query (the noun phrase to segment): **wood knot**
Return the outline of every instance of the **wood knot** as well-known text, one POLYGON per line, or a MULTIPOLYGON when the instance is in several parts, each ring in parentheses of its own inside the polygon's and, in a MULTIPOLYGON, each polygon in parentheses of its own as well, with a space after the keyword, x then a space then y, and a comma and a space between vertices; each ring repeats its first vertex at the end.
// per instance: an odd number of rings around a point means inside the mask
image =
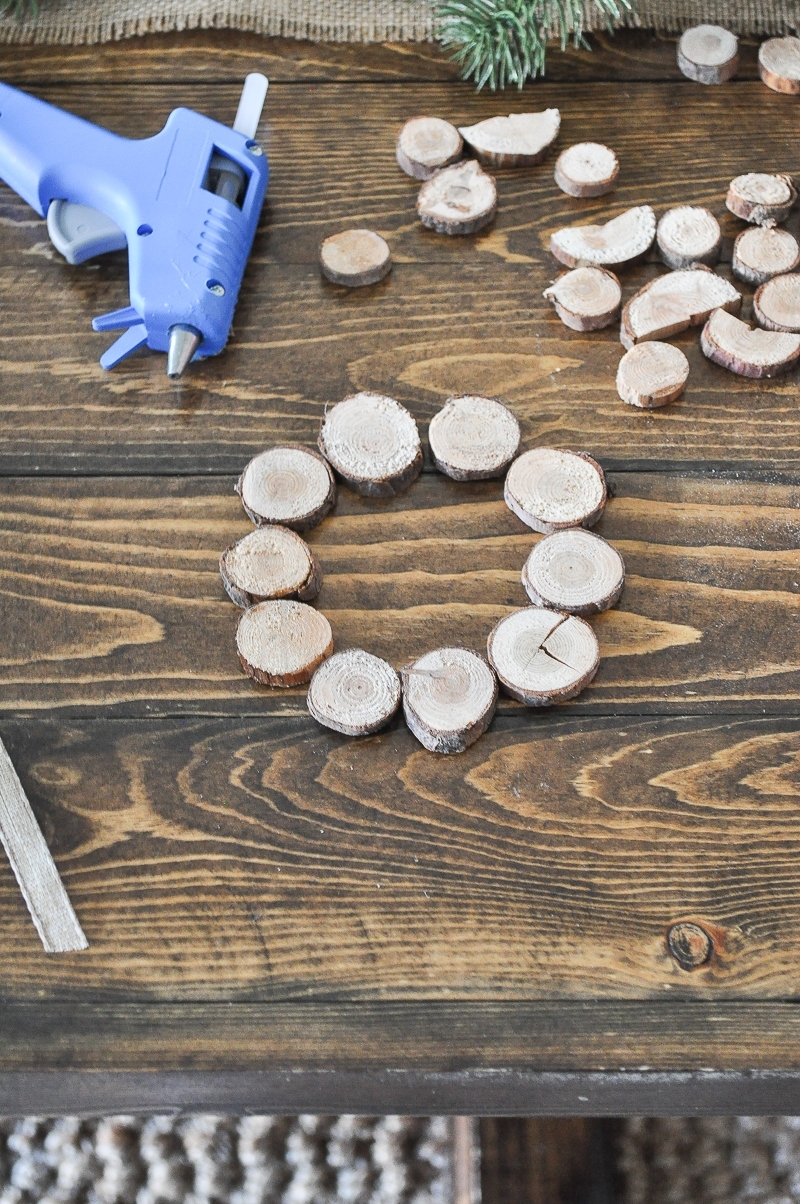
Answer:
POLYGON ((667 946, 670 954, 684 970, 689 971, 696 969, 708 963, 714 951, 714 945, 711 937, 698 923, 683 921, 672 925, 667 932, 667 946))

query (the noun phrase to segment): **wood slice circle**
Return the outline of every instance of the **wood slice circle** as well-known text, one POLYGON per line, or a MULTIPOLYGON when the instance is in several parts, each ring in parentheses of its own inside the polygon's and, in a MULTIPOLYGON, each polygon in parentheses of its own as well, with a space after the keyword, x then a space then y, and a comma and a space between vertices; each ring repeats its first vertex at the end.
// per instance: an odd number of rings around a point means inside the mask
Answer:
POLYGON ((619 172, 619 162, 613 150, 603 144, 590 142, 584 142, 567 147, 559 156, 555 164, 554 179, 559 188, 568 195, 579 198, 590 198, 604 195, 614 188, 619 172))
POLYGON ((498 693, 498 685, 494 673, 482 657, 466 648, 453 647, 438 649, 428 653, 402 670, 404 716, 411 731, 427 750, 434 752, 449 754, 462 752, 482 735, 494 715, 498 693))
POLYGON ((333 652, 333 638, 329 622, 321 613, 301 601, 273 600, 260 603, 244 611, 239 622, 236 637, 236 647, 240 663, 247 675, 262 684, 287 688, 308 682, 319 664, 333 652))
POLYGON ((643 256, 650 248, 655 238, 656 222, 654 211, 650 206, 645 205, 629 209, 603 225, 589 225, 566 227, 554 233, 550 240, 550 252, 558 261, 571 268, 585 266, 621 267, 643 256))
POLYGON ((422 468, 423 454, 416 423, 409 411, 394 399, 379 394, 364 392, 346 398, 326 412, 318 441, 320 450, 347 485, 357 493, 372 497, 391 497, 403 491, 415 480, 422 468))
POLYGON ((482 164, 496 168, 531 166, 541 162, 550 147, 557 140, 561 122, 559 110, 555 108, 539 112, 506 116, 496 116, 482 121, 472 126, 459 128, 459 133, 473 149, 482 164))
POLYGON ((226 549, 220 557, 220 572, 225 589, 233 602, 244 609, 264 600, 286 597, 296 597, 304 601, 312 600, 320 591, 322 580, 322 569, 303 538, 285 526, 262 525, 226 549))
POLYGON ((460 158, 463 150, 463 140, 457 129, 447 121, 439 118, 422 116, 409 119, 401 129, 396 145, 396 161, 403 171, 413 178, 424 181, 430 179, 440 168, 450 165, 460 158))
POLYGON ((374 733, 389 723, 399 708, 401 697, 400 679, 393 667, 384 660, 361 649, 351 649, 333 655, 322 663, 312 677, 307 696, 308 709, 314 719, 322 725, 348 736, 359 736, 374 733))
POLYGON ((731 266, 735 275, 748 283, 759 285, 778 275, 793 272, 800 264, 800 245, 790 232, 782 228, 754 226, 742 231, 735 240, 731 266))
POLYGON ((421 187, 417 200, 417 213, 422 224, 438 233, 454 236, 474 233, 488 224, 494 216, 497 205, 497 191, 493 177, 484 172, 475 160, 467 160, 438 172, 421 187))
POLYGON ((623 356, 618 367, 616 382, 618 394, 624 402, 642 408, 657 408, 672 402, 683 393, 690 369, 688 358, 680 349, 670 344, 657 341, 646 341, 635 345, 623 356))
POLYGON ((764 284, 756 291, 753 301, 753 315, 760 326, 769 330, 800 333, 800 275, 791 274, 776 277, 764 284))
POLYGON ((753 224, 765 226, 775 225, 786 220, 797 198, 797 193, 792 178, 786 174, 744 173, 731 181, 726 199, 726 208, 735 215, 753 224))
POLYGON ((598 520, 604 508, 607 494, 603 469, 589 454, 542 447, 538 447, 527 452, 514 461, 506 477, 504 492, 506 504, 520 519, 534 530, 547 534, 570 527, 591 526, 598 520))
POLYGON ((760 45, 758 57, 759 74, 763 82, 774 91, 790 94, 800 94, 800 39, 792 36, 786 36, 766 40, 760 45))
POLYGON ((639 342, 650 340, 663 340, 693 325, 699 325, 718 307, 738 313, 742 302, 741 294, 726 280, 707 267, 700 265, 695 268, 673 271, 651 281, 630 299, 623 308, 620 335, 623 346, 629 349, 639 342))
POLYGON ((710 317, 703 330, 701 337, 701 347, 707 358, 737 374, 752 378, 770 378, 784 374, 794 368, 800 358, 800 335, 748 327, 746 323, 721 310, 717 310, 710 317))
POLYGON ((690 28, 684 32, 678 43, 677 58, 679 69, 689 79, 707 85, 721 84, 734 76, 739 67, 738 48, 738 37, 721 26, 704 24, 690 28))
POLYGON ((253 458, 246 466, 236 486, 245 511, 255 524, 282 524, 300 532, 319 524, 332 507, 336 497, 336 488, 333 474, 326 460, 316 452, 299 445, 285 445, 269 449, 253 458))
POLYGON ((619 600, 624 586, 625 570, 623 558, 617 550, 603 538, 581 528, 571 528, 545 537, 533 548, 522 570, 522 584, 532 603, 537 606, 585 617, 607 610, 619 600))
POLYGON ((334 283, 350 287, 359 287, 376 283, 385 277, 392 268, 391 252, 388 245, 382 237, 368 229, 354 229, 340 232, 325 239, 320 247, 320 260, 323 273, 327 279, 334 283))
POLYGON ((616 276, 607 269, 596 267, 581 267, 562 274, 542 295, 551 301, 561 321, 569 328, 583 332, 605 328, 618 318, 622 295, 620 283, 616 276))
POLYGON ((442 409, 431 420, 428 435, 431 452, 437 468, 451 478, 461 481, 489 479, 502 476, 517 453, 520 439, 519 423, 510 410, 495 399, 471 395, 462 395, 449 398, 442 409))
POLYGON ((546 706, 566 701, 576 696, 593 680, 599 666, 599 646, 592 627, 579 617, 532 606, 511 613, 498 623, 488 637, 487 647, 489 660, 506 692, 519 701, 529 706, 546 706))
POLYGON ((678 206, 667 211, 659 221, 656 236, 662 262, 673 269, 686 269, 698 264, 712 265, 719 261, 722 242, 722 232, 718 221, 707 208, 696 206, 678 206))

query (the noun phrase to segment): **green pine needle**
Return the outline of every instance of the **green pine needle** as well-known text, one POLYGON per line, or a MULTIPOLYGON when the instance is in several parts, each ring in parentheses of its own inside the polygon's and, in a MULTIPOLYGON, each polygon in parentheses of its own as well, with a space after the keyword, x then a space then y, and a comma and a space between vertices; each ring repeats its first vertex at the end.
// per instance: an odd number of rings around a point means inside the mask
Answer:
POLYGON ((0 0, 0 15, 12 17, 20 20, 27 17, 34 17, 38 14, 39 8, 38 0, 0 0))

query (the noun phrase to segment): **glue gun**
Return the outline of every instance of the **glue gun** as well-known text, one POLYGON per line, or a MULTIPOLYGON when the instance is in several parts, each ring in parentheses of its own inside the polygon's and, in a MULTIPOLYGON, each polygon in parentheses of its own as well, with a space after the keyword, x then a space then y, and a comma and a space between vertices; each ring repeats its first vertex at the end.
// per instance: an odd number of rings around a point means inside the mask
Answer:
POLYGON ((128 249, 130 306, 94 318, 95 331, 125 330, 99 361, 108 370, 142 346, 167 353, 167 374, 178 378, 191 360, 218 354, 226 344, 242 277, 257 227, 268 178, 267 156, 254 140, 269 82, 263 75, 251 74, 246 79, 233 130, 185 107, 173 110, 160 134, 141 140, 126 139, 4 84, 0 84, 0 177, 44 218, 53 244, 73 265, 112 250, 128 249))

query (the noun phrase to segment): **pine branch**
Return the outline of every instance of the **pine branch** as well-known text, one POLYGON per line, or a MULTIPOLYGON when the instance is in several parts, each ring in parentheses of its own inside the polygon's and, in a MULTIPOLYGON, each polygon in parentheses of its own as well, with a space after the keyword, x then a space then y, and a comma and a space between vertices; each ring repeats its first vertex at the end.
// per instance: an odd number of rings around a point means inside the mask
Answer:
POLYGON ((27 17, 34 17, 38 15, 39 7, 38 0, 0 0, 0 15, 11 17, 21 20, 27 17))

